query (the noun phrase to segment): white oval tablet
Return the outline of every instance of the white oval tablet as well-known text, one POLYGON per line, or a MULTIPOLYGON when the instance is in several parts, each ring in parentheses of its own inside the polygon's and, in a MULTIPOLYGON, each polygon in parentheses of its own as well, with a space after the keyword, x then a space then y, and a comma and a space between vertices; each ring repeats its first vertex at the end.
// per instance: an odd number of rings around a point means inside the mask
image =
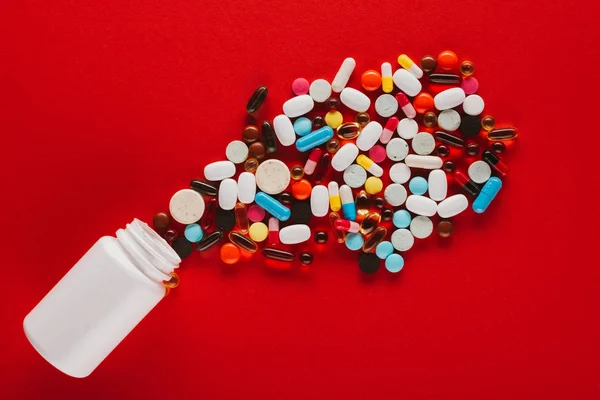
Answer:
POLYGON ((435 141, 434 136, 427 132, 421 132, 414 136, 411 144, 413 149, 416 154, 421 155, 428 155, 432 153, 435 148, 435 141))
POLYGON ((235 164, 230 161, 217 161, 209 164, 205 166, 204 171, 204 175, 207 180, 212 181, 220 181, 226 178, 230 178, 235 174, 236 170, 235 164))
POLYGON ((353 188, 358 188, 364 185, 366 181, 367 177, 367 173, 364 168, 357 164, 353 164, 344 170, 343 178, 345 183, 349 186, 353 188))
POLYGON ((280 229, 279 236, 281 243, 286 244, 296 244, 301 243, 307 241, 311 237, 311 233, 310 229, 307 225, 301 224, 295 224, 280 229))
POLYGON ((340 95, 340 101, 346 106, 352 110, 359 112, 364 112, 368 110, 370 106, 370 99, 363 93, 353 88, 344 88, 340 95))
POLYGON ((432 234, 433 230, 433 225, 432 220, 425 216, 417 216, 411 220, 410 227, 411 232, 415 238, 422 239, 426 238, 432 234))
POLYGON ((320 103, 324 102, 331 96, 332 90, 331 86, 327 80, 323 79, 317 79, 310 84, 309 90, 309 94, 315 102, 320 103))
POLYGON ((407 197, 407 192, 405 188, 400 184, 396 183, 392 183, 386 187, 384 193, 384 197, 387 203, 392 206, 395 207, 402 205, 405 201, 407 197))
POLYGON ((280 143, 284 146, 289 146, 295 143, 296 135, 291 120, 287 116, 282 114, 275 117, 273 121, 273 128, 278 139, 280 143))
POLYGON ((390 168, 389 173, 390 179, 395 183, 403 184, 409 181, 411 175, 411 171, 409 167, 404 163, 396 163, 390 168))
POLYGON ((492 173, 491 168, 487 162, 479 160, 474 162, 469 166, 468 171, 469 178, 474 182, 478 184, 482 184, 486 182, 490 178, 492 173))
POLYGON ((291 178, 289 169, 281 160, 271 159, 262 162, 257 169, 255 173, 256 183, 259 189, 267 194, 274 195, 283 192, 288 186, 291 178))
POLYGON ((442 111, 438 116, 437 121, 439 127, 447 131, 455 131, 460 127, 461 119, 460 115, 457 111, 452 109, 442 111))
POLYGON ((437 206, 437 212, 440 217, 445 218, 449 218, 459 214, 463 211, 468 207, 468 200, 465 195, 461 194, 457 194, 447 198, 441 202, 437 206))
POLYGON ((448 185, 447 180, 446 173, 440 169, 436 169, 429 172, 428 183, 428 193, 430 198, 435 201, 440 201, 446 198, 448 185))
POLYGON ((238 178, 238 197, 239 201, 245 204, 250 204, 254 202, 256 191, 256 182, 254 174, 249 172, 242 172, 238 178))
POLYGON ((328 214, 329 208, 329 193, 327 187, 323 185, 317 185, 312 188, 310 200, 311 210, 312 214, 317 217, 322 217, 328 214))
POLYGON ((370 121, 366 126, 362 128, 360 135, 356 138, 356 146, 362 151, 367 151, 371 149, 377 142, 381 136, 383 129, 382 125, 378 122, 374 121, 370 121))
POLYGON ((344 60, 340 68, 336 74, 332 83, 332 90, 337 93, 341 92, 345 87, 348 82, 351 75, 356 66, 356 62, 353 58, 349 57, 344 60))
POLYGON ((247 159, 249 151, 248 147, 243 141, 236 140, 229 143, 226 148, 226 156, 228 160, 236 164, 243 163, 247 159))
POLYGON ((306 114, 314 108, 314 101, 310 95, 307 94, 294 97, 286 101, 283 105, 283 110, 284 114, 291 118, 297 117, 306 114))
POLYGON ((474 116, 480 115, 483 111, 485 105, 483 99, 478 95, 470 95, 465 98, 463 105, 463 109, 466 114, 474 116))
POLYGON ((438 169, 442 167, 443 163, 442 158, 435 156, 419 155, 409 154, 404 160, 407 165, 412 168, 429 169, 438 169))
POLYGON ((394 161, 401 161, 405 159, 409 152, 409 147, 407 143, 404 139, 398 138, 393 138, 386 146, 386 153, 388 158, 394 161))
POLYGON ((343 171, 351 165, 355 160, 359 154, 359 150, 355 144, 351 143, 347 143, 338 150, 334 155, 331 161, 331 165, 335 170, 339 172, 343 171))
POLYGON ((390 117, 394 115, 398 110, 398 102, 395 97, 389 94, 382 94, 376 99, 375 104, 375 112, 382 117, 390 117))
POLYGON ((401 68, 396 71, 393 75, 393 80, 395 85, 407 95, 413 97, 417 95, 421 91, 422 87, 421 82, 412 74, 408 71, 401 68))
POLYGON ((391 238, 391 242, 394 248, 399 251, 407 251, 413 246, 414 242, 414 238, 411 232, 407 229, 397 229, 392 233, 391 238))
POLYGON ((427 197, 418 195, 409 195, 406 201, 406 208, 415 214, 419 215, 428 216, 432 216, 436 214, 437 210, 437 206, 436 202, 427 197))
POLYGON ((172 217, 178 222, 185 225, 195 223, 202 217, 205 207, 205 203, 201 194, 191 189, 182 189, 175 193, 172 197, 169 204, 169 210, 172 217))
POLYGON ((408 118, 404 118, 399 121, 397 128, 397 131, 400 137, 404 139, 409 140, 413 138, 418 132, 419 127, 416 121, 412 119, 408 118))
POLYGON ((461 88, 453 88, 442 91, 434 97, 434 104, 437 110, 444 110, 456 107, 463 103, 465 99, 465 91, 461 88))
POLYGON ((222 181, 219 187, 218 198, 219 207, 224 210, 231 210, 234 208, 237 201, 238 191, 237 183, 234 179, 228 178, 222 181))

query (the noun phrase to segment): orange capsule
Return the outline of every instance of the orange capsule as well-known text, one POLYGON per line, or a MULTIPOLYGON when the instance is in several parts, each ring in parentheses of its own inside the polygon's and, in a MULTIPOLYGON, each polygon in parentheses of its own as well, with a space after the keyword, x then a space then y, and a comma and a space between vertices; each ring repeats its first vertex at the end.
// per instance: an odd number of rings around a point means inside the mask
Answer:
POLYGON ((453 51, 447 50, 442 52, 438 55, 437 62, 439 68, 446 70, 452 70, 458 68, 458 57, 453 51))
POLYGON ((416 96, 413 100, 413 106, 418 114, 423 114, 430 110, 434 109, 434 101, 432 95, 428 93, 422 92, 416 96))
POLYGON ((372 70, 366 70, 362 75, 361 79, 361 83, 364 89, 368 91, 373 91, 377 90, 381 86, 382 80, 381 76, 378 71, 372 70))
POLYGON ((300 200, 305 200, 309 198, 311 194, 312 189, 312 185, 309 181, 305 179, 301 179, 292 185, 292 194, 295 199, 300 200))
POLYGON ((223 262, 227 264, 234 264, 238 262, 240 258, 241 252, 238 247, 231 243, 226 243, 221 247, 220 252, 220 257, 223 262))

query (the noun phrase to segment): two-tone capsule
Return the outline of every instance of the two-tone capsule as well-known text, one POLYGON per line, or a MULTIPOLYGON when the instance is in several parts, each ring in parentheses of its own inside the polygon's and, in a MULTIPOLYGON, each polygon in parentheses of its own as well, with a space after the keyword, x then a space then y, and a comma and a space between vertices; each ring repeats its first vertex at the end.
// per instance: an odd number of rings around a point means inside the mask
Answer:
POLYGON ((403 54, 401 54, 398 58, 398 62, 401 67, 407 70, 411 73, 418 79, 420 79, 423 75, 423 70, 412 61, 407 55, 403 54))
POLYGON ((341 208, 341 200, 340 196, 338 183, 335 181, 331 181, 328 185, 329 202, 331 210, 334 211, 339 211, 341 208))
POLYGON ((347 185, 342 185, 339 189, 342 207, 342 211, 344 216, 347 220, 355 221, 357 216, 356 212, 356 208, 351 188, 347 185))
POLYGON ((408 98, 404 93, 400 92, 396 94, 396 100, 397 100, 400 107, 406 116, 411 119, 416 117, 416 111, 414 107, 408 98))
POLYGON ((357 164, 364 168, 367 171, 377 177, 381 177, 383 174, 383 168, 381 167, 368 157, 362 154, 356 158, 356 160, 357 164))
POLYGON ((305 164, 304 169, 304 173, 309 176, 313 174, 317 165, 317 164, 320 159, 322 155, 322 150, 319 148, 314 148, 311 152, 305 164))

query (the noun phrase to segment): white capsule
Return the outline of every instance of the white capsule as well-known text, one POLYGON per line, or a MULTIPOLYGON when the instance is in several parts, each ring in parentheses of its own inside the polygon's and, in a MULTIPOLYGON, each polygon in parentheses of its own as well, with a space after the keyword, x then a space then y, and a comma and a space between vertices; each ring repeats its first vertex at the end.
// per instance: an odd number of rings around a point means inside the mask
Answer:
POLYGON ((381 177, 383 174, 383 168, 366 156, 361 154, 357 158, 356 162, 367 171, 373 175, 377 177, 381 177))
POLYGON ((462 88, 453 88, 442 91, 434 97, 434 104, 437 110, 442 110, 450 109, 460 105, 464 102, 465 98, 465 93, 462 88))
POLYGON ((466 114, 474 116, 480 115, 483 111, 485 105, 483 99, 478 95, 470 95, 465 98, 463 105, 463 109, 466 114))
POLYGON ((330 207, 332 211, 339 211, 341 207, 341 201, 339 193, 339 187, 337 182, 335 181, 331 181, 328 183, 327 190, 328 188, 329 201, 330 207))
POLYGON ((376 113, 382 117, 390 117, 394 115, 398 110, 398 102, 395 97, 389 94, 382 94, 376 99, 375 104, 375 109, 376 113))
POLYGON ((273 128, 278 139, 280 143, 284 146, 289 146, 295 143, 296 135, 291 120, 287 116, 282 114, 275 117, 273 121, 273 128))
POLYGON ((459 214, 463 211, 468 207, 468 200, 465 195, 461 194, 457 194, 447 198, 441 202, 437 206, 437 212, 440 217, 445 218, 449 218, 459 214))
POLYGON ((386 187, 384 193, 384 197, 387 203, 392 206, 395 207, 402 205, 406 200, 407 196, 407 192, 404 186, 396 183, 392 183, 386 187))
POLYGON ((400 137, 407 140, 413 139, 418 132, 419 127, 416 121, 412 119, 408 118, 404 118, 398 122, 397 131, 400 137))
POLYGON ((407 251, 413 246, 414 242, 414 238, 412 234, 409 230, 405 229, 396 229, 392 234, 390 239, 393 246, 396 250, 401 251, 407 251))
POLYGON ((237 202, 238 192, 237 182, 234 179, 228 178, 222 181, 219 187, 218 198, 219 207, 224 210, 232 210, 237 202))
POLYGON ((358 188, 364 185, 366 181, 367 177, 367 173, 364 168, 357 164, 353 164, 344 170, 343 177, 344 182, 349 186, 353 188, 358 188))
POLYGON ((413 97, 417 95, 422 89, 422 85, 420 81, 412 74, 408 71, 404 69, 398 69, 393 75, 393 80, 395 85, 407 95, 413 97))
POLYGON ((309 90, 309 94, 315 102, 319 103, 323 103, 330 97, 332 92, 332 88, 328 81, 324 79, 317 79, 310 84, 309 90))
POLYGON ((307 113, 311 111, 314 107, 314 101, 310 95, 307 94, 294 97, 286 101, 283 105, 283 110, 284 114, 291 118, 298 117, 307 113))
POLYGON ((387 93, 391 93, 393 90, 393 84, 392 67, 390 63, 386 62, 385 62, 381 65, 382 87, 383 92, 387 93))
POLYGON ((389 173, 390 179, 395 183, 403 184, 409 181, 411 175, 411 171, 409 167, 404 163, 396 163, 390 168, 389 173))
POLYGON ((368 110, 370 106, 371 102, 369 98, 363 93, 353 88, 348 87, 343 89, 340 95, 340 101, 346 106, 352 110, 359 112, 364 112, 368 110))
POLYGON ((310 239, 311 233, 309 226, 302 224, 296 224, 294 225, 290 225, 280 229, 279 234, 279 238, 282 244, 296 244, 304 242, 310 239))
POLYGON ((417 216, 411 220, 410 227, 411 232, 415 238, 422 239, 426 238, 432 234, 433 230, 433 225, 432 220, 425 216, 417 216))
POLYGON ((323 185, 317 185, 312 188, 310 200, 311 210, 312 214, 317 217, 322 217, 328 214, 329 208, 329 196, 327 187, 323 185))
POLYGON ((174 220, 182 224, 189 224, 197 222, 202 216, 205 209, 205 205, 203 197, 197 192, 191 189, 182 189, 175 193, 172 197, 169 204, 169 211, 174 220))
POLYGON ((428 193, 430 198, 435 201, 440 201, 446 198, 447 194, 447 189, 448 187, 446 173, 440 169, 436 169, 429 172, 428 183, 428 193))
POLYGON ((469 166, 468 171, 469 178, 474 182, 478 184, 482 184, 486 182, 490 178, 492 173, 491 168, 488 163, 480 160, 474 162, 469 166))
POLYGON ((351 188, 347 185, 342 185, 339 189, 342 206, 344 204, 349 204, 354 203, 354 199, 351 188))
POLYGON ((376 144, 380 137, 383 131, 383 127, 380 123, 375 121, 370 121, 366 126, 362 128, 360 135, 356 138, 356 146, 362 151, 368 151, 376 144))
POLYGON ((404 139, 398 138, 393 138, 386 146, 386 153, 387 157, 393 161, 401 161, 405 159, 409 152, 409 147, 407 143, 404 139))
POLYGON ((412 168, 429 169, 438 169, 442 167, 443 163, 442 158, 435 156, 419 155, 409 154, 404 160, 407 165, 412 168))
POLYGON ((335 170, 339 172, 343 171, 351 165, 359 154, 359 150, 355 144, 351 143, 347 143, 338 150, 334 155, 331 161, 331 165, 335 170))
POLYGON ((429 155, 434 151, 435 147, 435 141, 434 136, 427 132, 419 132, 413 139, 411 144, 413 149, 416 154, 421 155, 429 155))
POLYGON ((457 130, 460 126, 461 120, 460 114, 456 110, 452 109, 442 111, 438 116, 437 121, 439 127, 447 131, 453 131, 457 130))
POLYGON ((250 204, 254 202, 255 195, 256 191, 256 185, 255 174, 248 172, 242 172, 238 178, 238 197, 239 201, 245 204, 250 204))
POLYGON ((354 69, 356 65, 356 61, 352 58, 346 58, 343 62, 334 79, 331 86, 333 91, 337 93, 341 92, 345 88, 354 69))
POLYGON ((437 206, 436 202, 427 197, 418 195, 409 195, 406 201, 406 208, 415 214, 429 217, 435 215, 437 211, 437 206))
POLYGON ((249 152, 248 146, 243 141, 235 140, 227 144, 226 151, 226 156, 228 160, 236 164, 243 163, 247 159, 249 152))
POLYGON ((212 181, 220 181, 226 178, 230 178, 235 174, 236 170, 235 164, 230 161, 217 161, 209 164, 205 166, 204 171, 204 175, 207 180, 212 181))

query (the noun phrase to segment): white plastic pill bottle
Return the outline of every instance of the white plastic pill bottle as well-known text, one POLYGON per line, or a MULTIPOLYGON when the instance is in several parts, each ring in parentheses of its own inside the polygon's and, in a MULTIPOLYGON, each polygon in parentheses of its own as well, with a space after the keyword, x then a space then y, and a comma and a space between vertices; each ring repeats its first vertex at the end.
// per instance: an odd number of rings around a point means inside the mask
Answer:
POLYGON ((164 239, 143 222, 136 219, 124 229, 118 229, 115 237, 107 236, 100 238, 24 319, 24 331, 31 344, 49 363, 66 374, 75 377, 87 377, 105 358, 156 305, 165 296, 166 290, 163 282, 171 278, 170 274, 181 262, 180 258, 164 239))

